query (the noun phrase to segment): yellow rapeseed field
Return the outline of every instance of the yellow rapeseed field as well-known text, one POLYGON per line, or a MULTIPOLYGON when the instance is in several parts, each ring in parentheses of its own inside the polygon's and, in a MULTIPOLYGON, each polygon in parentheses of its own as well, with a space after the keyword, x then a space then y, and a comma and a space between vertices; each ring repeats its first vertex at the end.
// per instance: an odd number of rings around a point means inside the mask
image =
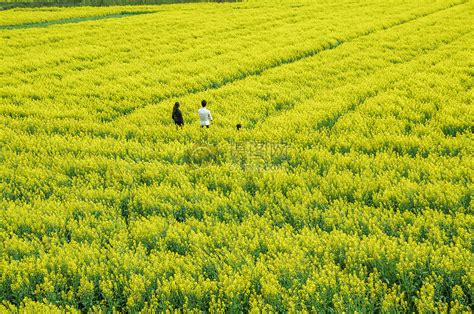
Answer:
POLYGON ((164 312, 399 313, 472 313, 474 276, 474 123, 473 2, 469 0, 320 0, 254 0, 236 3, 212 3, 148 6, 12 9, 0 13, 0 312, 164 312), (200 127, 197 111, 205 99, 214 119, 209 129, 200 127), (176 129, 170 115, 174 102, 180 102, 185 127, 176 129))

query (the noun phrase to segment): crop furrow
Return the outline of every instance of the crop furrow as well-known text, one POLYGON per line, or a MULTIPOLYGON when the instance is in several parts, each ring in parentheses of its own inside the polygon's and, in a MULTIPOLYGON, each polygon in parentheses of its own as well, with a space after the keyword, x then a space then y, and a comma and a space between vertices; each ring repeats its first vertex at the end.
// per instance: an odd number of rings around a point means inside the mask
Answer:
MULTIPOLYGON (((388 81, 385 85, 377 89, 369 91, 362 95, 357 95, 357 100, 351 103, 350 105, 317 123, 315 130, 320 130, 324 128, 330 130, 335 126, 342 117, 355 111, 364 104, 370 99, 380 94, 388 91, 391 84, 404 79, 404 77, 394 77, 388 81)), ((419 58, 423 56, 439 49, 444 46, 448 45, 462 37, 467 35, 471 32, 466 32, 458 35, 451 39, 447 42, 440 43, 429 49, 422 51, 424 52, 413 57, 402 63, 392 66, 394 67, 405 66, 410 63, 415 61, 419 58)), ((390 67, 382 70, 373 75, 374 76, 380 73, 389 71, 390 67)))
POLYGON ((99 16, 81 17, 64 19, 56 20, 41 22, 29 23, 13 25, 0 25, 0 30, 15 30, 20 29, 39 28, 43 28, 48 27, 53 25, 68 24, 72 24, 90 21, 94 21, 106 19, 111 19, 122 18, 137 15, 156 13, 157 11, 151 12, 124 12, 113 14, 99 16))

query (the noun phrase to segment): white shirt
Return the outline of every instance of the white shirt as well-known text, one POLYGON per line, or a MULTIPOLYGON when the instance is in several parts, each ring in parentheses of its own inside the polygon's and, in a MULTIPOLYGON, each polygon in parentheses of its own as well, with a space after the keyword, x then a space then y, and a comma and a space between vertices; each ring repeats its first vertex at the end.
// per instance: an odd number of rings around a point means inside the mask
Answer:
POLYGON ((203 107, 198 110, 198 112, 200 121, 200 125, 210 125, 210 121, 212 121, 212 117, 210 111, 204 107, 203 107))

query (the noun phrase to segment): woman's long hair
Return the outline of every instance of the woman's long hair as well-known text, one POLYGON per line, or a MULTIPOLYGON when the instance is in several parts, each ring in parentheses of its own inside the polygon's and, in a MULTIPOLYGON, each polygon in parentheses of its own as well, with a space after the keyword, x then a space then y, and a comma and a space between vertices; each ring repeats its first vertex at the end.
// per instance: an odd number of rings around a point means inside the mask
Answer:
POLYGON ((180 105, 179 102, 177 102, 174 104, 173 111, 174 111, 178 109, 180 105))

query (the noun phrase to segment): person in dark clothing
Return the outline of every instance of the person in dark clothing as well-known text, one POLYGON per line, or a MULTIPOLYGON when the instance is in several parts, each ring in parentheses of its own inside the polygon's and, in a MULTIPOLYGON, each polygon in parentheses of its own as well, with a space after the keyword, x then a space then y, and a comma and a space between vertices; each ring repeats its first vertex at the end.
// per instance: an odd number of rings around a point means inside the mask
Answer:
POLYGON ((236 125, 236 129, 239 131, 242 127, 242 126, 240 123, 236 125))
POLYGON ((182 128, 184 126, 184 122, 182 114, 179 108, 180 106, 179 102, 176 102, 174 105, 172 114, 172 118, 177 128, 180 127, 182 128))

